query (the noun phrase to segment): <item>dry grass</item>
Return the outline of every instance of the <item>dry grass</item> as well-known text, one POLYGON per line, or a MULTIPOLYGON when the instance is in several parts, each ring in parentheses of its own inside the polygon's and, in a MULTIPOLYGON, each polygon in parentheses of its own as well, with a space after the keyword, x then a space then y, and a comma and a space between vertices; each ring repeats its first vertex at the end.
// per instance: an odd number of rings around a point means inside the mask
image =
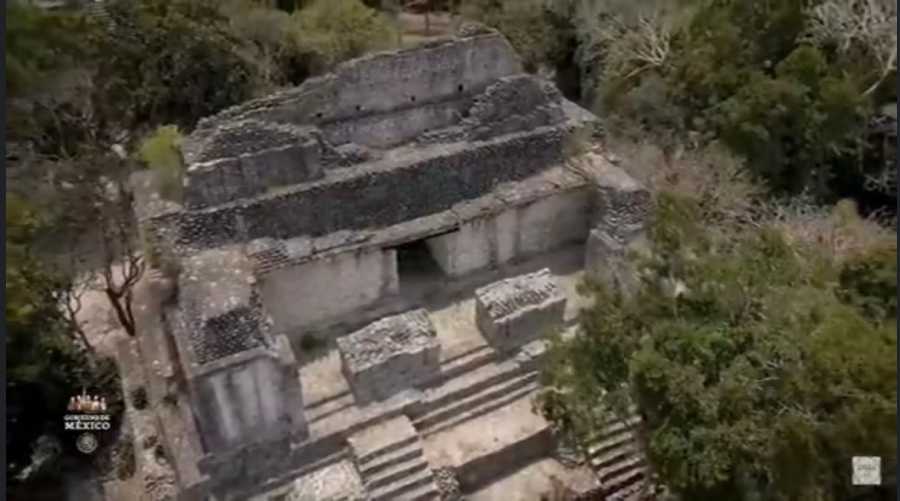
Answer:
POLYGON ((774 225, 783 231, 789 240, 798 244, 814 246, 826 252, 835 262, 843 262, 867 250, 888 244, 896 239, 896 235, 871 218, 864 218, 859 215, 855 203, 849 200, 844 200, 832 207, 817 206, 807 198, 799 197, 787 203, 772 204, 769 218, 774 225))
POLYGON ((766 187, 751 178, 741 162, 721 147, 712 145, 702 149, 687 151, 676 148, 670 152, 651 144, 639 144, 627 141, 613 141, 608 148, 623 160, 622 167, 647 187, 654 196, 662 192, 668 192, 697 199, 709 217, 714 219, 735 222, 745 222, 757 219, 760 205, 766 193, 766 187))

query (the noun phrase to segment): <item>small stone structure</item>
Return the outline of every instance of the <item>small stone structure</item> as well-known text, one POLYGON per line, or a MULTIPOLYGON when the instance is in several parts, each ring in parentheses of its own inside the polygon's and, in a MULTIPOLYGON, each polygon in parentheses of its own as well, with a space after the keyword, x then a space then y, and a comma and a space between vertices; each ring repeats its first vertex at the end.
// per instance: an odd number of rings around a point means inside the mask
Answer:
POLYGON ((560 289, 553 281, 549 269, 545 268, 537 272, 499 281, 476 290, 476 322, 480 330, 487 340, 497 348, 505 350, 517 348, 546 334, 550 329, 562 325, 566 302, 566 298, 560 289))
POLYGON ((383 318, 356 332, 337 340, 342 362, 342 369, 358 402, 363 403, 385 399, 400 391, 412 387, 439 373, 440 344, 433 326, 424 308, 402 314, 383 318))
POLYGON ((602 171, 596 182, 600 195, 588 239, 585 254, 585 269, 591 279, 597 280, 627 295, 633 294, 638 285, 638 278, 634 263, 629 254, 645 252, 648 248, 644 227, 651 201, 647 190, 621 170, 607 167, 602 171))

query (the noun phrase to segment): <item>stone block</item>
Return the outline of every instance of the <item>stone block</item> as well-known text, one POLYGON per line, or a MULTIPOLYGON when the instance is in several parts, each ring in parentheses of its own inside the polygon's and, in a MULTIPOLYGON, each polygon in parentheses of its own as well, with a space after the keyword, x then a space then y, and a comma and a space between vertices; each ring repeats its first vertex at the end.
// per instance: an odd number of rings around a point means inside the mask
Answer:
POLYGON ((605 230, 609 236, 620 241, 629 240, 642 231, 650 210, 651 200, 649 192, 639 183, 618 167, 609 166, 596 181, 596 197, 594 218, 591 227, 605 230))
POLYGON ((566 298, 562 291, 553 280, 549 270, 545 268, 537 272, 499 281, 476 290, 476 322, 483 335, 496 349, 509 350, 517 348, 542 337, 556 327, 562 326, 566 302, 566 298))
POLYGON ((386 317, 373 323, 362 329, 337 340, 343 372, 358 403, 384 400, 401 391, 414 387, 437 374, 440 369, 440 346, 435 329, 424 309, 418 309, 403 314, 386 317))

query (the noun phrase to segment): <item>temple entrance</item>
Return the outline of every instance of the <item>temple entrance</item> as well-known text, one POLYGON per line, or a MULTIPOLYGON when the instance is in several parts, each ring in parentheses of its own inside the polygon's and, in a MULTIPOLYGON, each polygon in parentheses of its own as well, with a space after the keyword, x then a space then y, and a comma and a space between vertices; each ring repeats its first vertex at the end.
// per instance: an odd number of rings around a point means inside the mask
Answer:
POLYGON ((397 269, 400 295, 415 302, 423 301, 429 293, 441 287, 447 276, 439 265, 435 255, 433 246, 429 245, 430 238, 416 240, 394 247, 397 258, 397 269))

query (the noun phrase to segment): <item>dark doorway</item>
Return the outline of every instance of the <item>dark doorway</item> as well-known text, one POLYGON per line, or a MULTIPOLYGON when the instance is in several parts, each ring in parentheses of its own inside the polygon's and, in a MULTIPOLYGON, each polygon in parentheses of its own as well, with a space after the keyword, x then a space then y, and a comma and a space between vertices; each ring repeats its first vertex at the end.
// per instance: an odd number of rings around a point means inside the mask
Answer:
POLYGON ((400 294, 409 299, 418 301, 425 298, 426 294, 432 289, 439 288, 443 281, 445 275, 434 258, 429 247, 424 239, 400 245, 394 248, 397 253, 397 268, 400 294))

